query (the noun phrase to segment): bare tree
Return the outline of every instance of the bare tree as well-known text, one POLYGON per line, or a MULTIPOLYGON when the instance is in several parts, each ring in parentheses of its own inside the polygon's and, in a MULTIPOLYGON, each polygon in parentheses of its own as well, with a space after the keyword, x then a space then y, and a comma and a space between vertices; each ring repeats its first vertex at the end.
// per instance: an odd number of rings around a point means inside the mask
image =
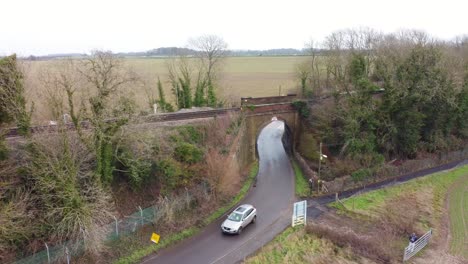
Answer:
POLYGON ((217 99, 215 93, 215 88, 217 81, 217 74, 220 69, 222 60, 226 57, 228 44, 220 37, 215 35, 205 35, 189 40, 189 46, 197 51, 197 55, 200 61, 197 90, 199 94, 203 94, 207 99, 207 104, 215 107, 217 99))
POLYGON ((320 68, 322 61, 320 60, 319 53, 320 52, 318 43, 311 39, 305 46, 307 53, 311 58, 310 63, 310 78, 311 88, 316 91, 321 88, 321 72, 320 68))
POLYGON ((310 67, 309 62, 305 61, 305 62, 298 63, 295 68, 296 68, 295 73, 296 71, 297 78, 298 78, 300 82, 300 86, 301 92, 302 97, 306 97, 307 89, 307 82, 311 73, 312 69, 310 67))
POLYGON ((335 31, 325 38, 324 47, 326 50, 326 58, 325 62, 327 71, 327 87, 331 87, 333 85, 333 90, 338 92, 343 90, 349 93, 348 69, 349 53, 346 49, 346 35, 345 31, 335 31))
POLYGON ((207 78, 213 83, 216 79, 216 74, 222 60, 226 57, 227 53, 227 49, 228 45, 221 37, 214 35, 204 35, 197 38, 191 39, 189 41, 189 46, 199 52, 197 54, 200 59, 207 78))

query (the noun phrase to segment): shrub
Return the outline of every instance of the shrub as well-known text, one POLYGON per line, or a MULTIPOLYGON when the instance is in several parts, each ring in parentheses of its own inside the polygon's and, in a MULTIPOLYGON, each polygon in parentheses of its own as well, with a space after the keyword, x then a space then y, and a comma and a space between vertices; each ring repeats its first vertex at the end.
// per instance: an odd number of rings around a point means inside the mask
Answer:
POLYGON ((201 143, 203 139, 203 135, 200 128, 197 128, 193 126, 182 126, 184 127, 179 127, 178 130, 179 133, 185 141, 195 144, 199 144, 201 143))
POLYGON ((171 191, 178 187, 188 183, 186 179, 184 170, 180 163, 172 159, 164 159, 159 162, 157 167, 160 174, 160 180, 162 184, 162 193, 166 193, 171 191))
POLYGON ((299 113, 303 118, 305 118, 309 117, 310 113, 310 111, 308 107, 307 102, 303 101, 295 101, 291 103, 294 107, 299 113))
POLYGON ((203 151, 201 150, 196 146, 189 143, 183 142, 179 142, 174 151, 175 158, 179 161, 191 164, 196 163, 202 160, 203 156, 203 151))
POLYGON ((300 143, 298 147, 298 149, 302 156, 311 161, 318 161, 319 155, 318 145, 316 139, 315 139, 313 134, 309 133, 305 133, 301 135, 300 139, 300 143))
POLYGON ((151 161, 143 159, 139 159, 135 157, 129 150, 124 149, 120 149, 118 155, 118 160, 122 168, 120 169, 125 177, 130 181, 132 188, 140 188, 144 182, 145 182, 149 179, 151 175, 152 165, 153 165, 151 161))
POLYGON ((0 137, 0 161, 5 160, 8 156, 8 149, 3 138, 0 137))
POLYGON ((104 188, 92 170, 96 157, 90 153, 86 147, 77 137, 64 133, 54 137, 42 137, 32 138, 25 156, 27 163, 23 169, 26 188, 30 189, 35 209, 38 215, 33 223, 39 223, 48 236, 59 243, 69 240, 73 242, 83 239, 87 241, 85 245, 85 252, 96 253, 102 249, 102 240, 105 235, 105 230, 101 228, 112 217, 111 213, 113 204, 110 196, 104 188))
POLYGON ((366 168, 363 168, 356 171, 351 174, 352 179, 356 182, 364 180, 371 176, 372 176, 372 171, 370 169, 366 168))

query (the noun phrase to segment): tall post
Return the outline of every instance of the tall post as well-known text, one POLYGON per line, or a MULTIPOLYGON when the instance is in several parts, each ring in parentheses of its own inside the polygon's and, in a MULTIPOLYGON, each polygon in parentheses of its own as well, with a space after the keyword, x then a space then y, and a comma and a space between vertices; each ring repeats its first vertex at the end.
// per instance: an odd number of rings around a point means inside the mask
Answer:
POLYGON ((143 213, 141 206, 139 206, 141 218, 141 223, 143 226, 144 222, 143 213))
POLYGON ((67 247, 65 247, 65 251, 67 260, 67 264, 70 264, 70 256, 69 251, 67 247))
POLYGON ((115 220, 115 226, 117 238, 119 236, 118 229, 118 221, 116 217, 114 216, 113 216, 115 220))
POLYGON ((320 182, 321 164, 322 156, 322 142, 320 142, 319 149, 319 161, 318 176, 318 182, 317 186, 318 192, 320 192, 319 188, 320 182))
POLYGON ((49 248, 46 242, 45 244, 47 252, 48 263, 50 263, 50 255, 49 248))

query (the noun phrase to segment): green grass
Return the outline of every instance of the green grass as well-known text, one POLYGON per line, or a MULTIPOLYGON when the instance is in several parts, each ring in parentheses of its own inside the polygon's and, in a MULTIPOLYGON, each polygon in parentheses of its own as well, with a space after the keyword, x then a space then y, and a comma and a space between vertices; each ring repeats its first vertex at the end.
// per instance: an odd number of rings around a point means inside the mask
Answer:
POLYGON ((295 192, 296 196, 301 197, 306 197, 310 195, 310 190, 309 185, 307 181, 304 176, 302 171, 295 160, 293 160, 292 163, 295 175, 295 192))
POLYGON ((166 238, 161 237, 160 243, 156 244, 152 244, 149 246, 137 250, 133 252, 130 256, 122 258, 115 262, 119 264, 125 264, 136 263, 146 256, 158 251, 158 250, 166 247, 184 239, 192 236, 196 234, 200 231, 200 228, 192 227, 193 228, 186 229, 180 232, 181 233, 176 233, 171 235, 166 238))
POLYGON ((449 216, 450 214, 450 225, 451 233, 450 250, 453 254, 468 258, 468 189, 468 172, 454 184, 449 197, 450 209, 449 216))
MULTIPOLYGON (((354 197, 344 200, 343 203, 347 209, 354 208, 354 211, 362 213, 366 213, 375 209, 382 205, 387 200, 397 196, 405 192, 417 191, 424 188, 431 187, 433 188, 434 196, 436 200, 434 205, 436 209, 441 209, 443 198, 447 190, 452 183, 462 176, 468 174, 468 166, 463 166, 447 172, 437 173, 424 177, 412 180, 406 183, 373 191, 354 197)), ((345 209, 333 202, 332 206, 340 210, 344 210, 345 209)))
MULTIPOLYGON (((161 237, 160 243, 156 244, 152 244, 148 246, 138 249, 132 252, 129 256, 121 258, 114 263, 123 264, 137 263, 143 258, 158 251, 159 250, 174 244, 182 240, 197 234, 202 230, 198 227, 191 227, 191 228, 183 230, 177 233, 172 234, 165 238, 161 237)), ((213 213, 205 220, 203 222, 204 225, 208 225, 213 221, 217 219, 225 213, 245 197, 250 187, 258 172, 258 162, 255 162, 252 166, 249 175, 238 194, 227 204, 217 210, 213 213)))

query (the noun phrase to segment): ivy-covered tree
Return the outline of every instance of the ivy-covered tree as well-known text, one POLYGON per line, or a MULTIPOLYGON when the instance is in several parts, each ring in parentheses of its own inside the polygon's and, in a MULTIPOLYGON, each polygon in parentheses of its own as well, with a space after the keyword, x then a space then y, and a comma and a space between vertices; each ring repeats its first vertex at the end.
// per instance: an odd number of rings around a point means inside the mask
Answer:
MULTIPOLYGON (((125 74, 120 71, 120 61, 114 57, 112 53, 108 52, 96 51, 93 56, 84 62, 82 73, 88 84, 93 92, 89 95, 87 104, 89 107, 83 111, 87 113, 87 118, 93 127, 92 141, 87 143, 88 147, 96 154, 96 174, 103 183, 107 184, 111 183, 113 179, 115 145, 114 147, 113 140, 119 129, 129 121, 128 110, 133 108, 125 109, 132 104, 127 102, 116 106, 111 104, 111 99, 118 95, 120 90, 124 84, 134 81, 134 78, 125 74), (108 118, 113 118, 112 122, 109 122, 108 118), (116 112, 121 115, 115 116, 116 112)), ((74 113, 70 113, 75 122, 74 124, 79 132, 81 129, 81 123, 74 113)), ((72 102, 73 98, 68 100, 72 102)))
POLYGON ((353 83, 354 91, 347 99, 347 107, 341 109, 341 113, 343 120, 344 151, 352 157, 360 162, 364 166, 369 167, 373 165, 377 165, 382 159, 380 154, 378 154, 377 134, 377 130, 379 126, 377 115, 377 111, 378 106, 376 101, 372 99, 372 92, 377 88, 367 79, 366 64, 363 55, 355 54, 352 59, 349 68, 350 79, 353 83))
POLYGON ((158 99, 157 102, 161 108, 163 112, 173 112, 174 110, 172 105, 166 101, 164 92, 162 84, 159 77, 158 76, 157 88, 159 97, 159 101, 158 99))
POLYGON ((28 111, 26 108, 26 99, 24 94, 23 75, 18 68, 16 55, 13 55, 0 59, 0 124, 14 121, 18 127, 19 134, 28 135, 31 123, 32 108, 28 111))

